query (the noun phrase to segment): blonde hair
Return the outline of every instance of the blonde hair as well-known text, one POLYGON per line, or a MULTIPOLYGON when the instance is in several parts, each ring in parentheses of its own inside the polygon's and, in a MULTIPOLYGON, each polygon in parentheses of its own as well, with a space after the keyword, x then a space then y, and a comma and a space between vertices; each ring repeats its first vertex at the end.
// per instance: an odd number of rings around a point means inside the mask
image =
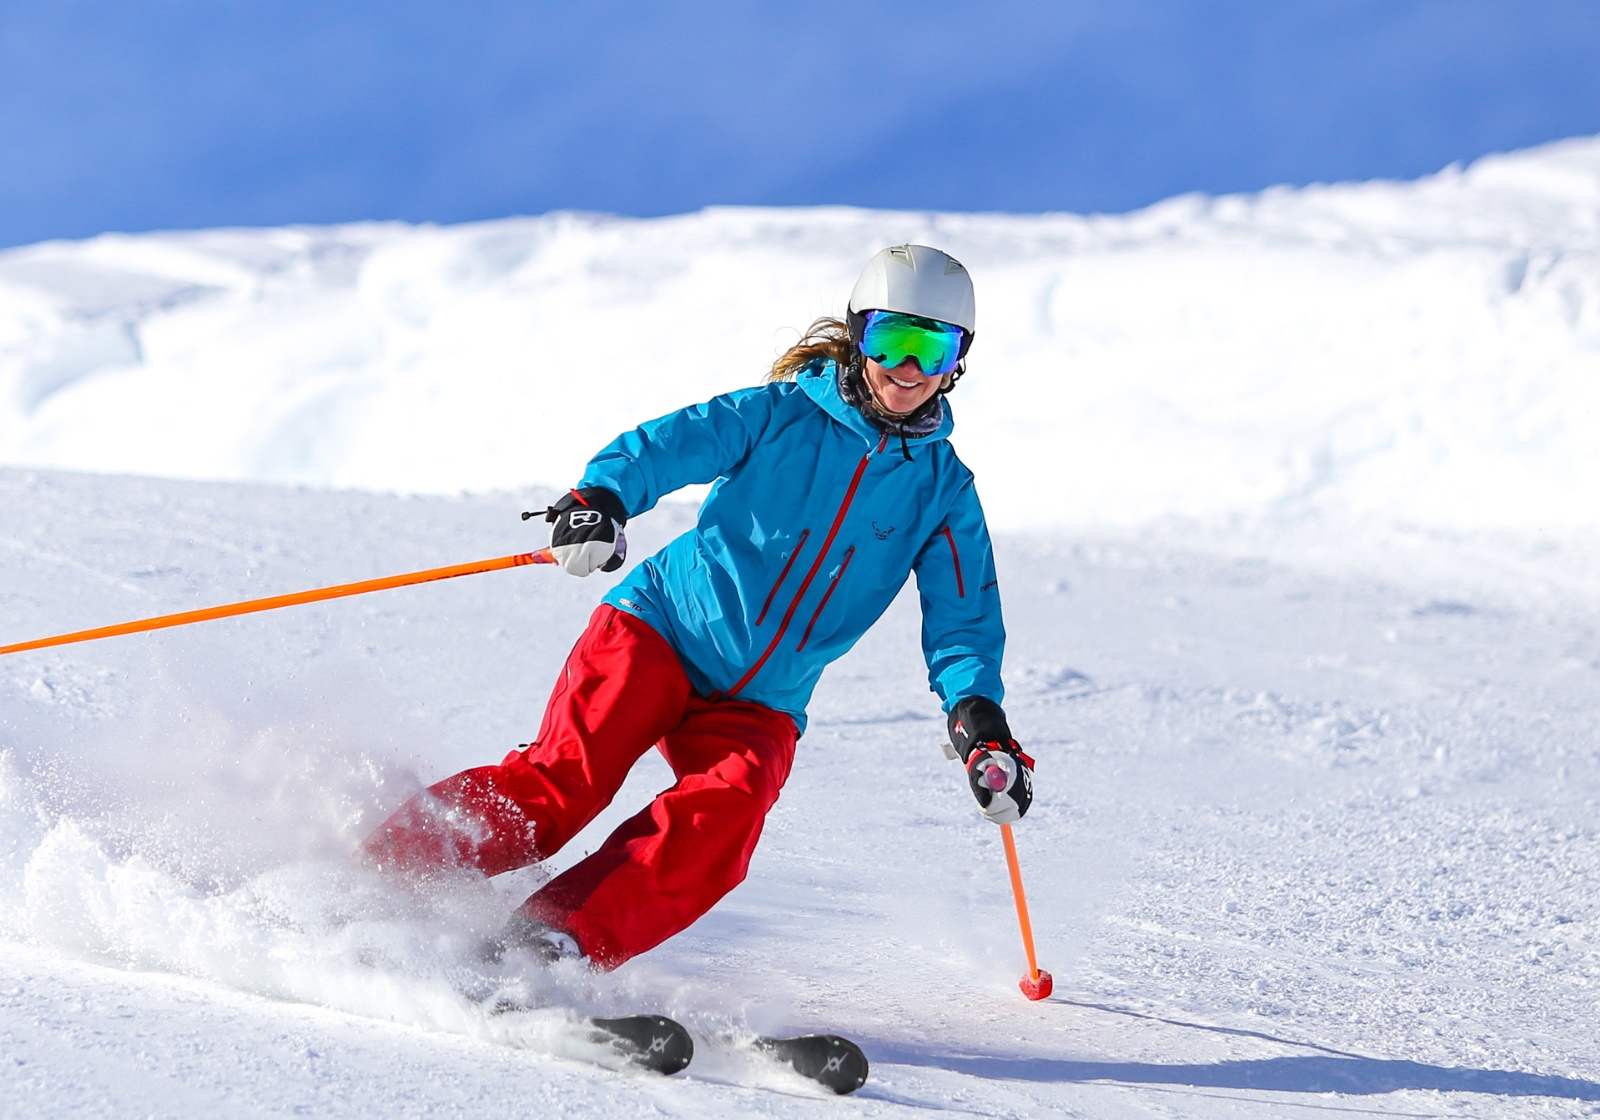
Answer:
POLYGON ((847 324, 838 318, 821 317, 814 321, 799 340, 776 359, 764 379, 766 383, 792 380, 807 366, 820 359, 831 359, 842 369, 848 368, 855 352, 847 324))

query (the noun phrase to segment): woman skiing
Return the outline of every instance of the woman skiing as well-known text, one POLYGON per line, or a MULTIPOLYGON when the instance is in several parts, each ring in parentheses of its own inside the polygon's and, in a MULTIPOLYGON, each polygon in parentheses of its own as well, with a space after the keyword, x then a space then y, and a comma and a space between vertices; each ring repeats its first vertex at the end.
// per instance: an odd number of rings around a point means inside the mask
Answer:
POLYGON ((945 395, 963 370, 975 323, 972 282, 960 262, 926 245, 899 245, 875 254, 852 291, 846 322, 823 319, 776 362, 765 383, 672 413, 618 437, 589 463, 577 487, 546 511, 553 554, 578 577, 622 566, 625 523, 685 484, 713 483, 694 527, 641 564, 602 600, 564 666, 535 739, 496 765, 470 769, 431 786, 400 808, 363 845, 373 863, 415 873, 463 866, 491 876, 551 857, 608 805, 639 756, 656 745, 678 781, 610 835, 601 848, 527 898, 497 942, 548 959, 580 955, 597 968, 612 969, 689 926, 743 880, 764 821, 788 775, 810 695, 826 665, 843 655, 884 612, 913 571, 919 584, 930 683, 948 712, 951 742, 986 818, 1003 823, 1024 815, 1032 798, 1032 761, 1016 746, 1001 708, 1004 631, 989 538, 971 475, 946 440, 953 426, 945 395))

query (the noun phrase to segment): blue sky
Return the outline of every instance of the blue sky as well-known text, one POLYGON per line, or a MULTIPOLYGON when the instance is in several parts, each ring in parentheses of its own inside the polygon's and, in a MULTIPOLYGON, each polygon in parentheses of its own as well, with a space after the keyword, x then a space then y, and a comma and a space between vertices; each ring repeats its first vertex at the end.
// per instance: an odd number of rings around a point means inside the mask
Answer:
POLYGON ((704 3, 282 0, 0 0, 0 246, 119 230, 396 218, 448 222, 575 208, 654 216, 717 204, 847 204, 901 208, 1124 211, 1188 190, 1223 192, 1335 179, 1414 176, 1487 153, 1600 130, 1600 4, 1593 0, 1151 0, 955 3, 704 3))

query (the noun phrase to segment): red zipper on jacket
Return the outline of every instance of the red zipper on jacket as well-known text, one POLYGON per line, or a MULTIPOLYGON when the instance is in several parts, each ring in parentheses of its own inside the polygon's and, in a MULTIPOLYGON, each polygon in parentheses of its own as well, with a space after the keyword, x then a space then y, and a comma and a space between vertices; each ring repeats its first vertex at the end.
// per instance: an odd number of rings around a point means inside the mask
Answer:
POLYGON ((751 681, 778 646, 807 590, 821 567, 851 505, 872 454, 881 452, 887 445, 888 435, 885 431, 876 448, 863 456, 855 471, 841 504, 818 554, 799 587, 770 643, 756 661, 735 684, 708 697, 713 700, 738 693, 751 681))
POLYGON ((845 554, 838 570, 834 575, 822 599, 808 623, 801 640, 795 650, 799 651, 804 649, 815 625, 843 576, 856 549, 852 545, 845 554))
POLYGON ((964 598, 964 585, 958 551, 950 527, 946 525, 938 531, 946 537, 951 551, 958 591, 958 598, 964 598))
POLYGON ((809 536, 809 528, 801 532, 792 551, 777 580, 769 593, 755 623, 759 627, 763 622, 778 591, 782 586, 809 536))

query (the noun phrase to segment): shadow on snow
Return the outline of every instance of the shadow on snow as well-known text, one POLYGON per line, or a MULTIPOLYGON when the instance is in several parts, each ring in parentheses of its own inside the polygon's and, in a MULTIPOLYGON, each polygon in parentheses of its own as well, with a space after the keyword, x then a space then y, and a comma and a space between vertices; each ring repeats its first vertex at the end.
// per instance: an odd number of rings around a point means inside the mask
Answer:
POLYGON ((1407 1089, 1600 1101, 1600 1082, 1515 1071, 1436 1066, 1412 1061, 1378 1059, 1258 1032, 1173 1020, 1128 1010, 1058 998, 1051 1001, 1213 1033, 1250 1037, 1320 1052, 1313 1056, 1293 1056, 1183 1064, 936 1055, 888 1045, 873 1048, 873 1060, 941 1068, 980 1077, 1043 1082, 1107 1082, 1302 1093, 1383 1094, 1407 1089))
POLYGON ((944 1068, 982 1077, 1045 1082, 1110 1082, 1260 1090, 1297 1093, 1381 1094, 1403 1090, 1428 1090, 1524 1097, 1529 1095, 1600 1102, 1600 1082, 1511 1071, 1432 1066, 1411 1061, 1315 1056, 1299 1056, 1170 1065, 1152 1063, 958 1057, 903 1053, 891 1054, 874 1052, 873 1059, 944 1068))

